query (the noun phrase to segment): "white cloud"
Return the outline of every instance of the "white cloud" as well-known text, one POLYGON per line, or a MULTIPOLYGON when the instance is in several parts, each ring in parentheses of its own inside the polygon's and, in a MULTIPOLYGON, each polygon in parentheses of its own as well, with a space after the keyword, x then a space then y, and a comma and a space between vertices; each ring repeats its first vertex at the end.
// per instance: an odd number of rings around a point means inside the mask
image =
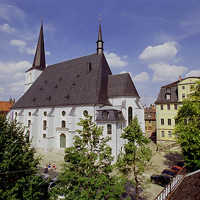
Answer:
POLYGON ((140 82, 144 82, 149 80, 149 74, 146 72, 141 72, 141 73, 136 75, 133 79, 135 80, 133 81, 140 82))
POLYGON ((200 70, 193 70, 189 71, 185 76, 188 77, 195 76, 196 77, 200 77, 200 70))
POLYGON ((107 60, 110 67, 114 67, 118 68, 127 66, 128 65, 128 61, 127 63, 125 60, 122 60, 126 58, 122 57, 121 57, 116 54, 112 52, 109 53, 105 52, 105 55, 107 60))
POLYGON ((21 40, 11 40, 10 43, 10 45, 15 46, 22 48, 24 48, 26 46, 26 42, 21 40))
POLYGON ((160 45, 154 46, 150 46, 146 47, 143 51, 139 56, 139 59, 147 61, 152 61, 156 62, 159 61, 163 61, 168 60, 174 57, 175 57, 178 52, 177 47, 176 48, 177 44, 176 42, 167 42, 160 45))
POLYGON ((48 55, 46 56, 51 55, 51 52, 47 51, 45 51, 45 55, 48 55))
POLYGON ((184 66, 171 65, 166 63, 157 63, 153 64, 150 64, 148 67, 153 70, 153 81, 173 81, 179 79, 177 78, 187 72, 188 68, 184 66))
POLYGON ((15 32, 15 29, 10 26, 9 24, 2 24, 4 25, 0 25, 0 31, 4 32, 9 33, 15 32))
POLYGON ((5 4, 0 4, 0 18, 4 19, 5 20, 10 21, 14 19, 14 20, 19 19, 24 19, 25 15, 24 11, 18 7, 13 5, 5 4))

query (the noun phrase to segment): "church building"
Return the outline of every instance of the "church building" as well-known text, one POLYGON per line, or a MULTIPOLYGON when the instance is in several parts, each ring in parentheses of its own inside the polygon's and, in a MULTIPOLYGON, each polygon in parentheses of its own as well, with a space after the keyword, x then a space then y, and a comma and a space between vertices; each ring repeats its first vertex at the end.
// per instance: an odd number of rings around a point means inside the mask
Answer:
POLYGON ((140 101, 140 97, 136 89, 129 73, 119 74, 112 74, 110 67, 106 60, 104 53, 101 25, 99 25, 97 48, 96 52, 93 54, 54 64, 46 67, 43 28, 41 24, 40 34, 32 67, 28 69, 25 73, 25 92, 21 98, 14 104, 9 114, 9 118, 14 118, 25 127, 27 135, 36 149, 46 152, 64 152, 64 148, 69 147, 73 144, 73 138, 76 134, 76 130, 82 128, 76 124, 87 114, 91 115, 93 120, 98 126, 102 126, 104 136, 110 135, 111 139, 109 144, 112 148, 112 153, 115 159, 119 153, 123 146, 124 142, 120 137, 123 130, 136 115, 144 132, 144 110, 140 101))

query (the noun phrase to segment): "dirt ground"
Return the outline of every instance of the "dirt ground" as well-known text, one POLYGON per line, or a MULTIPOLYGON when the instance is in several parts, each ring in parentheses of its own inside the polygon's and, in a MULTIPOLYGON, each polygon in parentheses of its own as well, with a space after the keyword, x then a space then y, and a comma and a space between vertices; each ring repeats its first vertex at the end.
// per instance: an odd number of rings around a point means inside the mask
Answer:
MULTIPOLYGON (((164 188, 160 186, 155 184, 151 184, 150 179, 151 175, 155 174, 159 174, 164 170, 162 169, 168 168, 173 165, 177 162, 181 160, 182 160, 182 156, 180 152, 181 152, 179 147, 177 146, 170 148, 168 145, 167 147, 163 145, 161 146, 157 149, 157 146, 152 142, 150 145, 153 155, 151 162, 151 163, 146 171, 145 170, 144 176, 147 180, 147 184, 145 184, 145 188, 142 194, 146 197, 143 199, 149 200, 153 200, 163 189, 164 188)), ((58 153, 52 152, 45 152, 41 149, 37 149, 37 155, 38 155, 42 158, 40 166, 41 167, 43 168, 50 163, 51 164, 56 164, 56 172, 58 172, 61 170, 64 160, 64 151, 56 152, 58 153)))

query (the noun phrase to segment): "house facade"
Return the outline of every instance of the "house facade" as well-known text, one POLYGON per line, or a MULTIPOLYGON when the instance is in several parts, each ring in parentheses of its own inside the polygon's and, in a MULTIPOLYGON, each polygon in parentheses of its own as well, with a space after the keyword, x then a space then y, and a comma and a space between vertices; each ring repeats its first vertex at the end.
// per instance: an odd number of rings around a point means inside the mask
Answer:
POLYGON ((119 74, 113 75, 107 62, 103 52, 103 42, 102 38, 101 25, 99 27, 96 53, 56 64, 46 67, 43 30, 43 26, 41 26, 40 34, 32 67, 27 68, 25 82, 25 93, 14 105, 9 115, 11 119, 13 117, 19 122, 26 127, 26 134, 28 138, 32 140, 32 145, 37 149, 46 152, 64 152, 64 147, 70 147, 73 143, 73 138, 76 134, 76 130, 82 128, 77 125, 81 118, 84 118, 86 114, 92 115, 92 119, 98 126, 102 126, 104 136, 111 136, 110 144, 114 158, 116 158, 123 146, 124 142, 120 137, 123 130, 136 115, 144 132, 144 111, 139 95, 129 74, 130 73, 119 74))
POLYGON ((195 85, 198 80, 200 80, 200 77, 188 77, 186 78, 179 78, 179 80, 170 84, 161 87, 160 92, 155 103, 156 105, 156 122, 157 142, 175 142, 175 137, 172 133, 174 129, 176 123, 175 118, 177 114, 178 110, 178 109, 182 104, 183 100, 186 99, 193 90, 195 85))

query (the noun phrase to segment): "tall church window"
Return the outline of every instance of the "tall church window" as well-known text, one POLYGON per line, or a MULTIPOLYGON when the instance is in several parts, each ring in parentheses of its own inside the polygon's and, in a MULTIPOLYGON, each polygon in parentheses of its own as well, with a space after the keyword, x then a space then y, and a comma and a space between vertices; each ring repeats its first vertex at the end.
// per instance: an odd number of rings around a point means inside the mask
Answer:
POLYGON ((133 115, 132 107, 129 107, 128 110, 128 125, 130 125, 131 121, 132 121, 133 115))
POLYGON ((107 134, 112 134, 112 124, 107 124, 107 134))
POLYGON ((43 120, 43 130, 46 130, 47 128, 47 121, 45 120, 43 120))
POLYGON ((66 148, 66 138, 65 134, 61 134, 60 137, 60 148, 66 148))
POLYGON ((28 126, 29 128, 31 124, 31 120, 28 120, 28 126))
POLYGON ((61 126, 62 128, 66 128, 66 122, 63 120, 62 119, 61 126))

